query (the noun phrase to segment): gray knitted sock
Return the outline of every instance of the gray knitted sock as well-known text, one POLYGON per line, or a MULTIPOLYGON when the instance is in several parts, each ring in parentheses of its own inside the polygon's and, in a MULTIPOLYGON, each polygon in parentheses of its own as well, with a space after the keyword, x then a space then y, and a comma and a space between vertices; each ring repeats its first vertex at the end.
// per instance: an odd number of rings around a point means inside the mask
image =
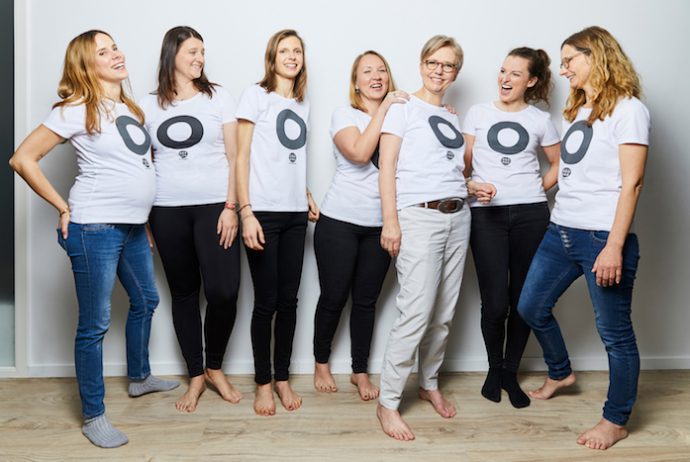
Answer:
POLYGON ((105 414, 100 415, 100 416, 86 420, 85 421, 82 427, 82 433, 95 445, 104 448, 113 448, 121 446, 128 443, 128 439, 127 436, 114 427, 109 421, 105 414))
POLYGON ((176 388, 180 385, 179 381, 170 381, 159 379, 151 374, 141 381, 134 381, 130 382, 128 391, 129 397, 136 397, 153 392, 168 391, 176 388))

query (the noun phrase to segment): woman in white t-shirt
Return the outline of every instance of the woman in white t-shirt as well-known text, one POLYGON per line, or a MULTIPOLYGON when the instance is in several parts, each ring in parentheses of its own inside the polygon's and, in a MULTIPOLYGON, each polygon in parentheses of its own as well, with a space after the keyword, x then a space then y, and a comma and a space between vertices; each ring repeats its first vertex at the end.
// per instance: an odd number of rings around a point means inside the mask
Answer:
POLYGON ((307 76, 303 42, 295 30, 280 30, 269 39, 265 55, 265 74, 263 79, 243 92, 237 107, 238 135, 237 183, 242 232, 254 288, 254 306, 251 324, 251 334, 254 358, 256 390, 254 409, 258 415, 274 415, 276 409, 271 382, 275 379, 275 389, 284 408, 292 412, 301 406, 301 398, 289 385, 289 368, 296 321, 297 295, 301 276, 307 220, 318 220, 318 209, 306 187, 306 148, 309 106, 305 99, 307 76), (273 343, 273 375, 271 360, 272 339, 273 343))
MULTIPOLYGON (((442 105, 445 92, 456 79, 463 62, 463 51, 453 38, 439 35, 431 38, 422 49, 419 67, 423 85, 405 104, 391 106, 381 129, 379 168, 379 177, 383 225, 380 244, 393 257, 397 257, 395 264, 400 288, 397 298, 399 314, 391 330, 383 361, 380 384, 381 388, 377 415, 385 433, 396 439, 406 441, 414 439, 414 435, 398 411, 402 393, 414 365, 415 354, 419 351, 419 397, 428 401, 443 418, 452 418, 457 413, 454 405, 445 399, 438 388, 438 375, 458 297, 470 235, 470 211, 464 206, 467 193, 463 173, 464 141, 457 116, 442 105)), ((477 185, 480 194, 488 192, 477 185)))
POLYGON ((501 401, 501 389, 506 389, 513 407, 522 408, 530 404, 529 398, 519 386, 516 375, 530 332, 529 328, 516 312, 519 296, 532 258, 543 236, 549 221, 549 212, 545 191, 556 185, 560 144, 559 136, 548 114, 529 103, 544 101, 547 105, 551 83, 550 60, 545 51, 520 46, 509 52, 500 69, 498 77, 498 100, 473 106, 467 113, 463 127, 466 142, 465 173, 474 182, 487 182, 495 186, 496 193, 489 202, 471 201, 472 223, 470 244, 475 264, 481 296, 481 328, 488 356, 489 370, 481 392, 484 397, 495 402, 501 401), (542 178, 538 154, 543 149, 551 166, 542 178))
POLYGON ((171 293, 173 323, 190 378, 188 390, 175 404, 179 411, 193 412, 208 381, 227 402, 238 403, 242 396, 227 379, 222 370, 223 359, 236 316, 236 304, 240 278, 239 245, 235 239, 238 227, 235 180, 236 134, 235 103, 231 95, 223 88, 210 82, 204 72, 205 54, 203 37, 191 27, 179 26, 171 29, 164 35, 158 69, 158 86, 156 91, 143 99, 140 104, 146 115, 146 126, 151 135, 157 183, 156 194, 149 221, 171 293), (207 305, 202 323, 199 299, 202 286, 207 305))
POLYGON ((633 219, 642 185, 648 149, 650 122, 648 110, 638 99, 641 93, 639 78, 631 62, 613 36, 601 27, 589 27, 570 36, 561 45, 561 75, 569 79, 570 95, 565 109, 558 181, 559 187, 549 227, 532 262, 519 302, 518 311, 533 330, 542 348, 549 375, 542 387, 530 393, 532 398, 547 399, 562 388, 572 385, 575 379, 561 332, 552 312, 557 299, 575 280, 584 275, 594 310, 597 330, 606 348, 610 371, 610 384, 602 418, 596 426, 580 435, 576 442, 593 449, 606 449, 627 436, 626 425, 636 398, 639 372, 639 354, 631 320, 632 291, 639 257, 638 239, 632 231, 633 219))
POLYGON ((396 90, 388 63, 379 53, 370 50, 358 55, 352 66, 350 85, 350 106, 339 108, 333 114, 331 124, 336 170, 331 186, 321 206, 321 215, 315 229, 314 242, 321 291, 315 315, 314 351, 315 359, 314 385, 318 391, 333 392, 337 390, 328 362, 333 338, 344 306, 350 293, 352 297, 350 328, 352 367, 351 382, 357 387, 361 399, 366 401, 378 397, 379 389, 369 381, 368 360, 373 331, 376 303, 390 263, 390 255, 379 246, 382 222, 378 180, 378 143, 384 118, 392 104, 405 102, 409 97, 406 93, 396 90))
POLYGON ((108 33, 91 29, 70 41, 65 55, 64 68, 58 91, 61 101, 55 104, 49 117, 25 139, 10 160, 10 164, 38 195, 55 207, 59 214, 58 241, 70 258, 75 281, 79 312, 75 344, 75 365, 84 421, 81 432, 94 444, 107 449, 128 443, 127 437, 113 426, 105 415, 102 344, 110 323, 111 295, 117 277, 129 296, 130 304, 126 327, 127 357, 127 374, 130 380, 129 395, 133 397, 156 391, 167 391, 180 385, 175 381, 163 381, 151 375, 148 356, 148 344, 153 313, 159 301, 154 278, 153 263, 145 226, 155 193, 155 175, 151 164, 150 137, 142 125, 144 113, 123 90, 123 83, 129 78, 124 56, 108 33), (75 149, 79 171, 66 202, 43 174, 37 162, 58 144, 68 139, 75 149))

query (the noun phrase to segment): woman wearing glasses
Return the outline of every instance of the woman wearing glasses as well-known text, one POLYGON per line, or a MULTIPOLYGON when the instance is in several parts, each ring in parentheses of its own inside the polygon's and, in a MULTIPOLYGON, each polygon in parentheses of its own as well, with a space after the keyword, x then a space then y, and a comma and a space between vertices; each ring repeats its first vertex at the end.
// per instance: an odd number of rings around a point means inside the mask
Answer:
POLYGON ((384 118, 392 104, 405 102, 409 98, 406 93, 396 90, 388 64, 380 54, 371 50, 357 56, 352 66, 350 86, 350 106, 340 108, 334 112, 331 125, 337 168, 330 188, 322 204, 320 217, 315 229, 314 246, 318 267, 321 292, 315 315, 314 353, 315 361, 314 387, 319 391, 334 392, 337 388, 328 364, 333 337, 349 292, 352 296, 350 328, 352 367, 351 382, 357 387, 361 399, 367 401, 378 397, 379 389, 370 382, 368 374, 368 357, 374 326, 375 306, 390 263, 390 256, 380 245, 382 219, 378 185, 378 143, 384 118))
POLYGON ((444 357, 446 343, 460 288, 470 231, 470 213, 465 204, 467 193, 463 173, 464 140, 460 132, 458 118, 443 107, 443 98, 447 89, 456 79, 463 62, 463 51, 453 38, 439 35, 431 38, 422 49, 419 69, 423 84, 406 104, 391 106, 384 121, 380 143, 379 175, 383 220, 381 245, 393 257, 397 257, 396 266, 400 289, 397 299, 399 314, 391 330, 382 366, 380 399, 377 414, 384 432, 395 439, 407 441, 415 438, 413 433, 398 411, 402 393, 414 363, 415 353, 419 350, 419 397, 431 402, 436 412, 446 419, 456 415, 455 406, 446 400, 438 388, 438 373, 444 357))
POLYGON ((265 75, 261 81, 245 90, 238 104, 238 142, 237 185, 242 232, 254 288, 254 306, 251 324, 251 335, 254 359, 256 390, 254 409, 258 415, 274 415, 276 408, 273 394, 272 379, 283 407, 289 411, 297 410, 303 401, 288 383, 290 361, 296 322, 297 297, 301 276, 307 220, 318 220, 318 209, 306 187, 306 150, 309 104, 305 99, 307 76, 303 42, 295 30, 281 30, 270 37, 265 54, 265 75))
POLYGON ((501 401, 501 389, 506 390, 512 405, 517 408, 527 407, 531 401, 519 386, 516 375, 531 330, 516 312, 519 296, 532 258, 543 236, 549 221, 549 212, 545 192, 556 184, 559 155, 559 136, 548 114, 529 103, 542 101, 547 103, 551 84, 550 59, 544 51, 523 47, 512 50, 504 60, 498 75, 498 101, 474 105, 468 112, 463 127, 466 143, 466 176, 471 171, 472 181, 492 183, 498 191, 488 204, 475 200, 470 202, 472 217, 471 246, 481 294, 481 328, 488 356, 489 370, 481 392, 484 397, 495 402, 501 401), (551 164, 542 179, 538 157, 542 148, 551 164))
POLYGON ((613 36, 601 27, 589 27, 568 37, 561 46, 561 75, 569 80, 570 95, 565 108, 558 193, 550 224, 531 265, 519 302, 519 312, 534 331, 543 351, 549 372, 544 385, 530 394, 533 398, 548 399, 561 389, 575 382, 564 340, 552 311, 557 299, 575 280, 584 274, 594 311, 597 329, 607 351, 610 371, 610 384, 601 420, 591 429, 581 434, 576 442, 593 449, 606 449, 627 436, 626 425, 636 398, 639 372, 639 355, 631 319, 632 290, 639 257, 638 240, 631 227, 643 180, 648 148, 650 122, 648 110, 638 99, 641 93, 639 78, 631 62, 613 36))

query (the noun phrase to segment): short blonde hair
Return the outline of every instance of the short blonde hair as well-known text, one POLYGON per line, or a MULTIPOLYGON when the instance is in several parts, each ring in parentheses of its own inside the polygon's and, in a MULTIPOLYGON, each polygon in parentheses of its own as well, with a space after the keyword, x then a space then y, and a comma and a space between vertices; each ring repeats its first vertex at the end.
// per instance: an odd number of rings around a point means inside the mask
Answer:
POLYGON ((462 67, 464 59, 464 54, 461 47, 453 37, 442 35, 435 35, 427 41, 422 49, 420 56, 420 62, 424 62, 427 58, 442 48, 447 47, 452 49, 456 56, 456 60, 455 64, 458 72, 462 67))
POLYGON ((388 92, 396 91, 396 87, 394 81, 389 65, 385 58, 379 53, 373 50, 367 50, 356 57, 352 65, 351 74, 349 96, 351 106, 356 109, 366 112, 366 110, 361 96, 356 87, 357 75, 357 69, 362 58, 369 55, 375 56, 381 59, 384 64, 387 73, 389 77, 388 92))

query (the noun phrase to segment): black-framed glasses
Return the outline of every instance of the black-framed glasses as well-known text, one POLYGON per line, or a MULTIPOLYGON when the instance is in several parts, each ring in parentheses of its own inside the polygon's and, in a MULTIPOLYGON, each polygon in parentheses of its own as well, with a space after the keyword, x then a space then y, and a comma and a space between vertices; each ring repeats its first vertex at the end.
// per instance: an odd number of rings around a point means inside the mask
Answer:
POLYGON ((582 55, 585 53, 581 51, 579 51, 568 57, 565 57, 561 60, 560 65, 560 69, 569 69, 569 66, 572 60, 578 56, 582 55))
POLYGON ((444 63, 434 60, 425 60, 424 63, 427 70, 431 71, 435 71, 440 65, 444 73, 451 73, 457 69, 457 65, 450 63, 444 63))

